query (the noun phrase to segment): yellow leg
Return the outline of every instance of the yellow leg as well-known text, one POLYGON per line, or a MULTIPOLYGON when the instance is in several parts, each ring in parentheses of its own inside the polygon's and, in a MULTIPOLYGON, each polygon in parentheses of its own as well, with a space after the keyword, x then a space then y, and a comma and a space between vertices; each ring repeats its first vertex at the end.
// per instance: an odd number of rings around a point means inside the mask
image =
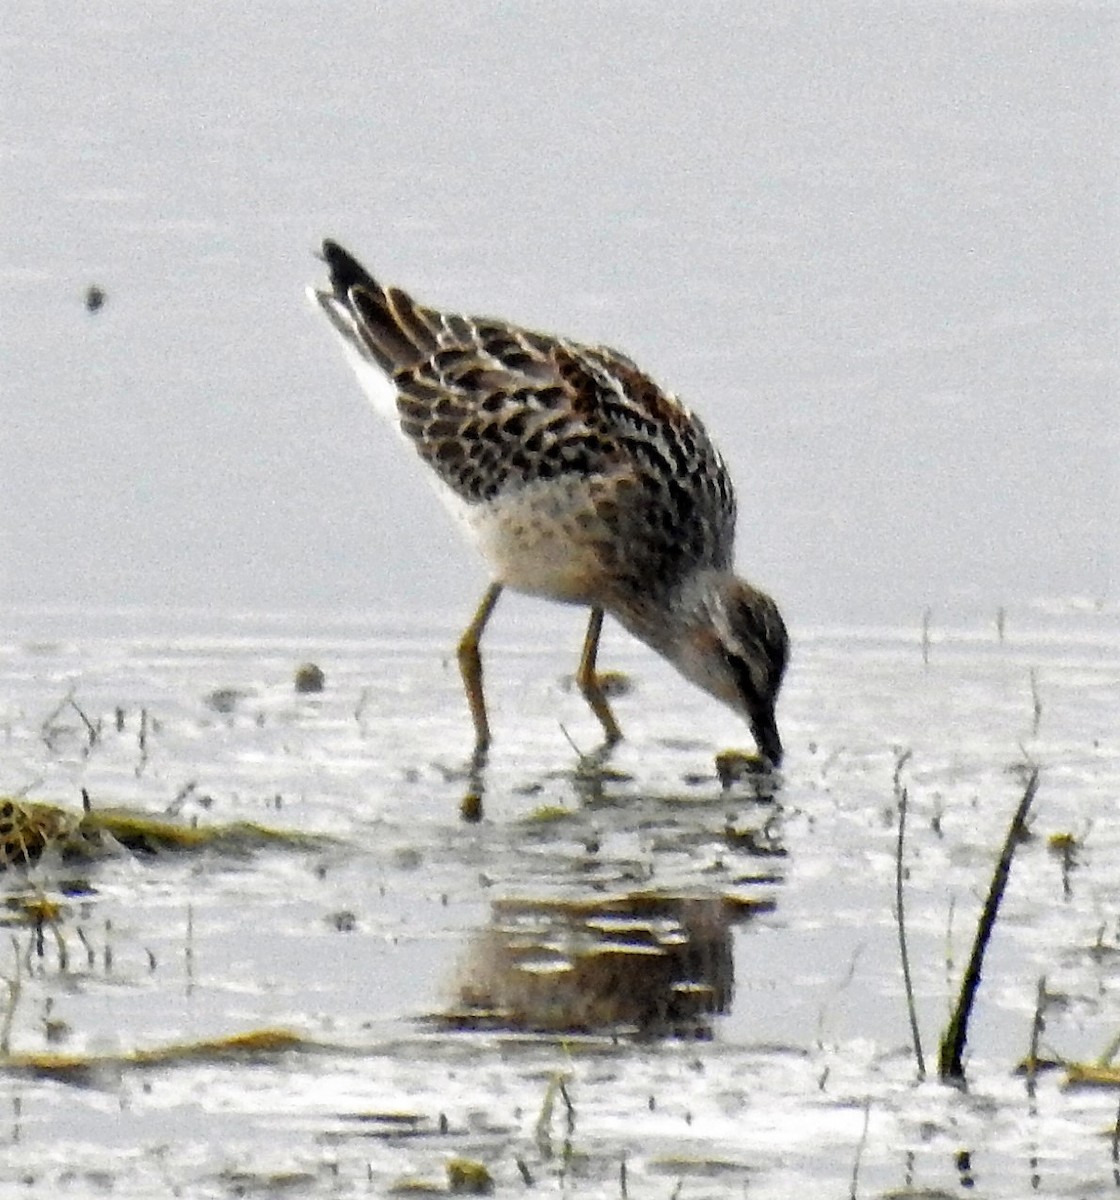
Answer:
POLYGON ((472 620, 460 638, 457 649, 458 661, 476 734, 475 751, 476 755, 485 753, 490 743, 490 734, 483 690, 482 669, 479 647, 481 636, 502 591, 502 584, 492 583, 487 589, 472 620))
POLYGON ((600 635, 604 614, 602 608, 592 608, 576 679, 578 687, 602 726, 607 744, 611 745, 622 739, 622 733, 613 716, 596 674, 596 660, 600 635))

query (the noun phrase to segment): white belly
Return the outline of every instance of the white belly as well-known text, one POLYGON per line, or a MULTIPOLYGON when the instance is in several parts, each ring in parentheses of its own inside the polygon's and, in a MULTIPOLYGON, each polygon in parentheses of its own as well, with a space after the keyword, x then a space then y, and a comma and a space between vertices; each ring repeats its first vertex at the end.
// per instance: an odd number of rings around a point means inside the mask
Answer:
POLYGON ((487 504, 467 504, 444 485, 437 486, 441 496, 488 563, 496 581, 514 590, 563 602, 595 604, 601 596, 603 567, 595 545, 604 532, 589 502, 586 486, 576 483, 566 487, 552 482, 525 489, 514 497, 487 504))

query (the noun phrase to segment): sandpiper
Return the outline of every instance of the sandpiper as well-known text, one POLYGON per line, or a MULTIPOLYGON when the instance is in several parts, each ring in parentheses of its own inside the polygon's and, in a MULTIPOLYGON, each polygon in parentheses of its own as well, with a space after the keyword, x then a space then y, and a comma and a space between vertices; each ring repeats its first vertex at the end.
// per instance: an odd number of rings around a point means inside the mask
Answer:
POLYGON ((321 250, 331 278, 328 289, 308 289, 313 302, 327 315, 370 401, 419 453, 446 504, 464 526, 489 565, 493 577, 458 645, 458 659, 474 726, 476 757, 491 743, 478 645, 503 588, 591 608, 576 680, 611 745, 622 736, 596 673, 596 657, 604 614, 609 614, 693 682, 746 717, 760 753, 776 767, 783 755, 774 709, 787 661, 788 637, 778 608, 770 597, 731 572, 736 508, 729 472, 698 418, 619 351, 535 332, 496 319, 472 317, 422 306, 400 289, 379 283, 342 247, 328 239, 321 250))

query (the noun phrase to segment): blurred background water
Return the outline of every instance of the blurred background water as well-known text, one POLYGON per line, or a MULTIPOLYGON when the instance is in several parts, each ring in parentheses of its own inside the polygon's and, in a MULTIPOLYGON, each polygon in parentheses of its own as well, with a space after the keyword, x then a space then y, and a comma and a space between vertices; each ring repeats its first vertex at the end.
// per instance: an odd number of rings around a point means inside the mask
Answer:
POLYGON ((324 233, 344 241, 383 275, 432 301, 621 346, 704 416, 726 453, 740 492, 739 565, 781 599, 792 624, 914 620, 926 606, 961 622, 1038 602, 1115 604, 1117 469, 1115 236, 1116 8, 1108 3, 828 3, 819 5, 586 3, 142 3, 78 6, 47 0, 4 10, 0 342, 4 367, 0 448, 0 604, 328 611, 429 607, 468 613, 482 583, 407 452, 377 424, 301 293, 322 270, 312 255, 324 233), (106 294, 95 314, 82 301, 93 283, 106 294))

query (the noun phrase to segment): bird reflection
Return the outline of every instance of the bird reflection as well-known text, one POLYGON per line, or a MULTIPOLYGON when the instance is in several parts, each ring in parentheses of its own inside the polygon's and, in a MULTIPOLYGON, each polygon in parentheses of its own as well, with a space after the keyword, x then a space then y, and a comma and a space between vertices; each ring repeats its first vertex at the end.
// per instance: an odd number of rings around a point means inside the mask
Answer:
POLYGON ((732 927, 769 902, 750 903, 728 897, 661 894, 647 891, 583 900, 541 899, 501 899, 493 903, 491 924, 474 936, 461 971, 457 1005, 439 1019, 454 1029, 559 1033, 627 1033, 648 1036, 711 1037, 711 1019, 730 1010, 734 987, 732 927))

